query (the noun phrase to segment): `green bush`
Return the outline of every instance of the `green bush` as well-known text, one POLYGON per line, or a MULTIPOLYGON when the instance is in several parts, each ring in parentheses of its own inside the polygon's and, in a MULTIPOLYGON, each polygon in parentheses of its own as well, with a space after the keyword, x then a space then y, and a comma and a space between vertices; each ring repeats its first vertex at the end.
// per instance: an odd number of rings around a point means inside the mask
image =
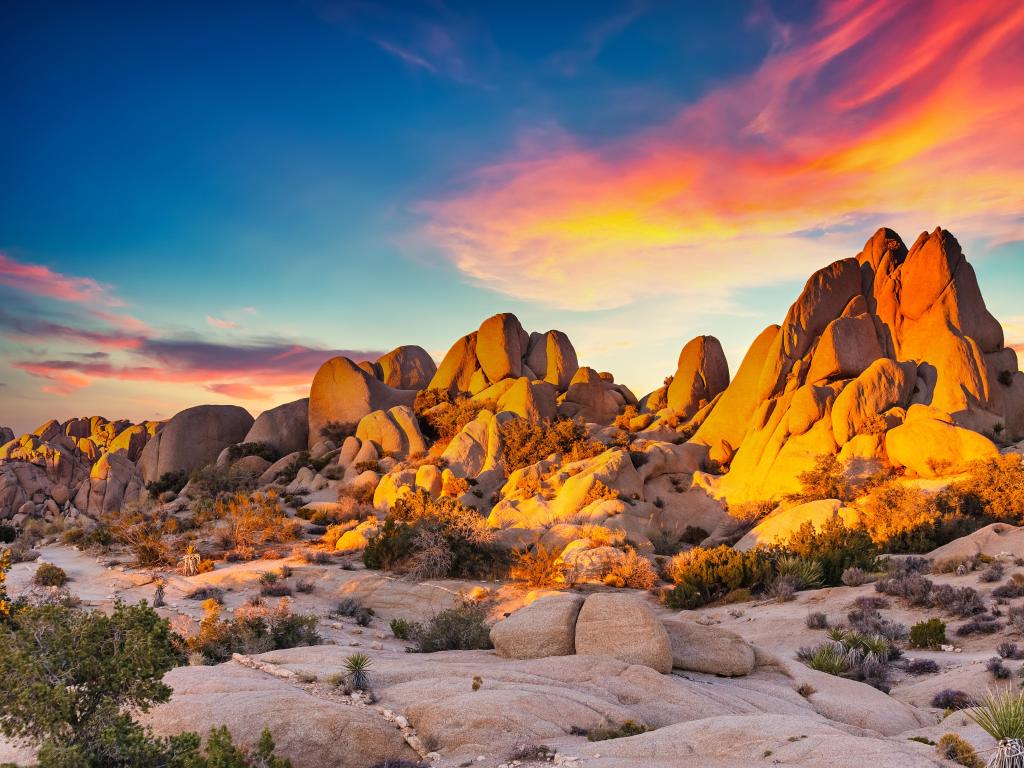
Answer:
POLYGON ((362 557, 367 567, 385 570, 402 570, 422 579, 446 577, 455 578, 498 578, 508 574, 509 554, 496 545, 494 532, 480 513, 451 497, 433 498, 423 490, 404 496, 395 503, 377 535, 371 539, 362 557))
POLYGON ((156 498, 166 491, 170 491, 176 494, 180 492, 188 482, 188 474, 184 471, 163 473, 157 480, 147 483, 145 487, 151 498, 156 498))
POLYGON ((544 460, 551 454, 560 454, 564 464, 602 454, 607 448, 602 443, 589 437, 585 425, 572 419, 557 419, 549 424, 537 424, 521 418, 512 418, 500 425, 500 431, 503 441, 503 456, 508 474, 544 460))
POLYGON ((862 528, 848 528, 841 518, 834 518, 824 523, 818 530, 811 522, 805 522, 784 546, 787 551, 802 558, 819 562, 822 570, 822 583, 826 586, 838 586, 842 584, 842 575, 848 568, 855 567, 871 572, 878 552, 867 531, 862 528))
POLYGON ((229 660, 234 652, 250 654, 301 646, 318 645, 321 639, 316 630, 318 619, 314 614, 293 614, 286 598, 280 601, 273 612, 260 603, 237 609, 230 621, 221 618, 222 607, 215 600, 209 599, 203 602, 204 613, 198 634, 186 640, 188 651, 201 654, 208 662, 217 663, 229 660))
POLYGON ((482 410, 496 411, 496 402, 472 400, 468 395, 462 394, 453 397, 443 390, 426 390, 418 394, 414 406, 423 432, 429 438, 445 445, 469 423, 475 419, 482 410))
POLYGON ((646 725, 640 724, 632 720, 627 720, 618 726, 613 728, 602 728, 590 729, 587 733, 587 739, 592 742, 623 738, 639 735, 645 733, 650 730, 646 725))
POLYGON ((258 456, 271 463, 277 461, 280 457, 278 451, 265 443, 259 442, 246 442, 230 446, 228 450, 228 462, 233 463, 243 458, 250 456, 258 456))
POLYGON ((760 549, 742 552, 725 545, 721 545, 709 549, 697 547, 677 555, 670 560, 666 568, 667 575, 676 586, 665 597, 666 606, 675 609, 691 609, 700 607, 723 597, 734 590, 743 588, 755 591, 765 588, 773 577, 774 569, 771 555, 760 549))
POLYGON ((837 499, 841 501, 851 501, 854 495, 854 490, 847 479, 845 468, 835 455, 831 453, 818 455, 814 468, 800 474, 798 478, 801 485, 801 490, 786 497, 789 502, 800 503, 823 499, 837 499))
POLYGON ((490 638, 490 629, 486 622, 490 604, 465 601, 454 607, 440 612, 424 624, 416 623, 412 625, 409 633, 414 645, 407 650, 411 652, 428 653, 452 650, 474 650, 489 649, 493 647, 490 638))
POLYGON ((41 586, 54 587, 62 587, 67 583, 68 577, 65 571, 58 566, 47 563, 42 563, 35 572, 33 579, 34 583, 41 586))
POLYGON ((946 643, 946 624, 939 619, 933 618, 915 624, 911 627, 909 641, 911 646, 921 648, 936 648, 946 643))
POLYGON ((406 640, 410 638, 410 635, 413 628, 413 623, 403 618, 396 618, 390 621, 390 628, 394 637, 401 640, 406 640))

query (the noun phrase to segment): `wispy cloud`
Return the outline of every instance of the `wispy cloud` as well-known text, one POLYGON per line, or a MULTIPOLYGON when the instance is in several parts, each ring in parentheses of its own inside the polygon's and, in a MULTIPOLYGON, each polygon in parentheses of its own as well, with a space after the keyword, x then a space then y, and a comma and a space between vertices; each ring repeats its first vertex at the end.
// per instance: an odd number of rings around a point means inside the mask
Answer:
POLYGON ((226 319, 216 317, 210 315, 206 315, 205 320, 207 324, 213 327, 221 329, 235 329, 239 328, 239 323, 226 319))
POLYGON ((98 303, 110 306, 118 306, 122 303, 110 293, 109 287, 103 285, 91 278, 70 276, 53 270, 47 266, 19 261, 0 251, 0 285, 8 286, 34 295, 70 302, 85 303, 98 303))
POLYGON ((972 240, 994 242, 1024 238, 1024 152, 1024 47, 1024 6, 1011 0, 966 5, 952 0, 913 4, 843 0, 829 4, 808 26, 788 28, 757 71, 722 86, 680 110, 673 120, 596 146, 559 130, 531 134, 505 159, 473 172, 452 194, 422 203, 427 239, 474 281, 516 297, 574 309, 611 308, 662 293, 685 297, 731 296, 738 290, 768 281, 798 278, 828 260, 847 255, 878 226, 889 223, 909 236, 939 223, 972 240))
POLYGON ((578 46, 561 51, 552 57, 552 64, 562 74, 569 77, 577 75, 583 67, 596 60, 608 43, 632 25, 647 9, 647 3, 637 0, 632 0, 624 10, 606 18, 586 29, 582 35, 582 41, 578 46))

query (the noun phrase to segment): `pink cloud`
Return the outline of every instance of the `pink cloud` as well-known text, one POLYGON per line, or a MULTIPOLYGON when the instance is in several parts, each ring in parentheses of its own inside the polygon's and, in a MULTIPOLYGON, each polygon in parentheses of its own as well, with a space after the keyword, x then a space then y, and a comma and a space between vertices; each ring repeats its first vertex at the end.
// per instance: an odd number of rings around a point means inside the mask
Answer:
POLYGON ((673 119, 595 147, 558 130, 532 134, 510 155, 471 174, 454 194, 419 206, 428 219, 424 233, 463 273, 482 284, 512 296, 575 309, 615 308, 659 292, 692 298, 727 297, 739 288, 801 277, 828 260, 851 254, 851 244, 885 223, 912 235, 941 223, 963 237, 1002 241, 1024 238, 1024 90, 1023 5, 1011 0, 966 4, 953 0, 913 3, 844 0, 828 4, 811 25, 787 28, 783 43, 753 73, 726 84, 680 110, 673 119))
POLYGON ((240 399, 262 400, 268 398, 268 393, 264 391, 243 383, 220 383, 206 386, 207 390, 230 397, 240 399))
POLYGON ((215 317, 210 315, 206 315, 205 320, 210 326, 222 329, 236 329, 240 326, 237 322, 215 317))
POLYGON ((119 306, 121 302, 109 294, 109 288, 90 278, 69 276, 56 272, 45 266, 17 261, 5 253, 0 252, 0 284, 36 295, 77 303, 100 303, 110 306, 119 306))

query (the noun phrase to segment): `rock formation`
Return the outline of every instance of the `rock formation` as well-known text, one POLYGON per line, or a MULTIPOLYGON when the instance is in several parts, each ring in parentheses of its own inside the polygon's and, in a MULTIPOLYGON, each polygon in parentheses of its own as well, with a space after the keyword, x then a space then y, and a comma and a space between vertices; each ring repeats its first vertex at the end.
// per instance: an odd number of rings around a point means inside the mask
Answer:
POLYGON ((306 449, 308 442, 309 425, 308 420, 308 412, 309 398, 303 398, 265 411, 259 415, 244 438, 243 442, 256 442, 266 444, 282 455, 306 449))
POLYGON ((138 461, 138 466, 145 482, 151 482, 168 473, 183 472, 187 473, 213 463, 224 448, 243 440, 255 421, 244 408, 230 405, 202 405, 187 409, 175 415, 159 433, 147 443, 138 461))

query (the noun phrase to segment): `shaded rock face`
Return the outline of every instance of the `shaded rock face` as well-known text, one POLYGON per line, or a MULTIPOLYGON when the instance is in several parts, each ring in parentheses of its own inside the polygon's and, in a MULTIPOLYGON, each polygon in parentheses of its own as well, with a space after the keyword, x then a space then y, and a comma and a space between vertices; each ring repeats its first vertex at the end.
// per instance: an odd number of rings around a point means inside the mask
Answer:
MULTIPOLYGON (((818 455, 838 452, 854 440, 856 450, 845 451, 870 463, 907 467, 916 472, 928 461, 898 448, 891 456, 884 434, 903 423, 908 407, 928 405, 958 426, 978 433, 1000 430, 1005 437, 1018 440, 1024 433, 1024 375, 1019 372, 1015 352, 1004 346, 1002 329, 986 308, 973 271, 955 238, 942 228, 921 235, 909 250, 892 230, 879 229, 856 257, 835 262, 814 274, 778 329, 767 328, 751 347, 735 379, 712 408, 693 439, 709 447, 710 457, 730 468, 715 489, 732 500, 775 498, 799 489, 799 474, 812 468, 818 455)), ((970 441, 971 455, 990 455, 992 447, 970 441)), ((942 432, 945 446, 968 446, 966 441, 942 432)), ((944 455, 938 462, 958 463, 944 455)), ((907 446, 898 436, 892 445, 907 446)))
POLYGON ((557 593, 540 598, 495 624, 490 633, 491 639, 499 656, 518 659, 541 658, 551 656, 565 656, 575 653, 575 635, 577 618, 584 601, 583 596, 570 593, 557 593))
POLYGON ((565 392, 579 367, 576 352, 567 335, 555 329, 544 333, 527 333, 516 316, 510 313, 501 313, 486 319, 477 331, 462 337, 453 344, 426 388, 447 390, 453 393, 468 392, 475 395, 504 380, 524 377, 529 381, 545 381, 559 392, 565 392))
POLYGON ((378 359, 375 365, 379 373, 378 377, 384 384, 395 389, 418 390, 426 387, 437 371, 437 365, 424 348, 414 345, 405 345, 397 348, 378 359))
POLYGON ((309 398, 303 398, 265 411, 259 415, 242 441, 263 443, 273 448, 281 455, 306 449, 308 442, 308 414, 309 398))
POLYGON ((312 382, 308 406, 308 444, 310 448, 321 440, 321 430, 330 423, 357 424, 361 419, 374 411, 386 410, 399 405, 412 406, 416 391, 392 388, 370 375, 347 357, 335 357, 324 363, 317 372, 312 382))
POLYGON ((202 405, 187 409, 175 415, 157 435, 147 443, 138 461, 138 467, 146 483, 156 480, 166 473, 183 471, 187 473, 213 463, 224 449, 243 440, 254 423, 253 417, 242 407, 228 405, 202 405))
POLYGON ((0 426, 0 446, 2 446, 15 438, 15 434, 11 428, 3 426, 0 426))
POLYGON ((610 593, 598 593, 588 597, 581 608, 576 624, 575 646, 577 655, 609 656, 627 663, 646 666, 665 674, 672 670, 672 649, 667 631, 644 603, 630 595, 610 593))

